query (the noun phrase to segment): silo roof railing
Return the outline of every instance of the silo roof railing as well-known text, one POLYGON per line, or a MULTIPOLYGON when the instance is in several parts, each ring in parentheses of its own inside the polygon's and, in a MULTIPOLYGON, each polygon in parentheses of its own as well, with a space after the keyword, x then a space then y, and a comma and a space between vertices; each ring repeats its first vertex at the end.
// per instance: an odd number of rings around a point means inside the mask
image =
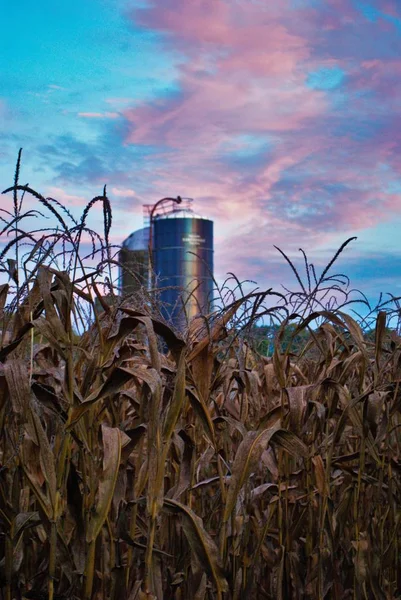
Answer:
POLYGON ((155 215, 154 220, 169 219, 177 219, 181 218, 192 219, 204 219, 206 218, 196 213, 191 209, 183 209, 181 208, 167 213, 163 213, 155 215))

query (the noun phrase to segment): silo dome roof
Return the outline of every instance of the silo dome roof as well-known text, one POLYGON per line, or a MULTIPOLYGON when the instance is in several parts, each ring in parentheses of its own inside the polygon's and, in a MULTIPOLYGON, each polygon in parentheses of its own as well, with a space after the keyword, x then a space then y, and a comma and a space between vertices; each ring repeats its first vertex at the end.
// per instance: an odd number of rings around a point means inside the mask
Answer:
POLYGON ((174 210, 164 214, 163 213, 155 215, 154 219, 176 219, 180 218, 199 219, 205 218, 190 209, 177 209, 179 210, 174 210))
POLYGON ((150 227, 146 227, 135 231, 127 238, 123 241, 122 246, 129 250, 141 250, 146 249, 148 245, 150 227))

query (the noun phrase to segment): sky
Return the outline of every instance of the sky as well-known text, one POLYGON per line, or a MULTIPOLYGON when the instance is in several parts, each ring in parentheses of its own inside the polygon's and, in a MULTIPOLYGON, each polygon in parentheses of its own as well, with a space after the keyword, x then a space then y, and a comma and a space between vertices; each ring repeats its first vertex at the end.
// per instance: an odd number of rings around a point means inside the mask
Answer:
POLYGON ((39 192, 62 201, 77 214, 106 184, 113 211, 113 242, 119 243, 142 224, 142 205, 169 196, 193 197, 195 210, 215 221, 215 275, 220 282, 229 270, 242 279, 253 279, 262 288, 296 287, 293 276, 274 246, 278 246, 302 268, 301 246, 319 271, 347 237, 357 236, 340 257, 337 269, 349 275, 351 282, 373 300, 380 292, 400 295, 401 164, 401 4, 392 0, 276 0, 68 0, 21 0, 17 3, 2 2, 0 48, 0 188, 11 186, 18 149, 23 146, 22 179, 39 192))

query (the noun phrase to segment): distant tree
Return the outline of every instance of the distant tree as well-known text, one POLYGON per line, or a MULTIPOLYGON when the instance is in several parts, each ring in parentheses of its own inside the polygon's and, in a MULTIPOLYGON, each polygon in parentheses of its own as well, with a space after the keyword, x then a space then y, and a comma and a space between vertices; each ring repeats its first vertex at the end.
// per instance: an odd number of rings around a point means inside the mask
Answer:
MULTIPOLYGON (((274 351, 275 346, 278 341, 280 327, 277 325, 264 326, 255 326, 252 331, 252 336, 256 350, 261 354, 265 356, 272 356, 274 351)), ((300 352, 310 338, 310 334, 308 329, 304 329, 294 336, 297 325, 291 323, 286 326, 285 331, 280 344, 280 351, 284 353, 287 349, 292 353, 296 353, 300 352)))

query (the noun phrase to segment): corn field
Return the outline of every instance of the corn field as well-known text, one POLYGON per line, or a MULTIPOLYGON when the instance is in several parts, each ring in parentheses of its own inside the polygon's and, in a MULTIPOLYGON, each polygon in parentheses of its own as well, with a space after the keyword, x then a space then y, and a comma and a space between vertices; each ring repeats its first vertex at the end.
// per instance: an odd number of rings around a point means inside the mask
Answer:
POLYGON ((89 203, 80 221, 66 222, 73 217, 64 208, 19 183, 19 160, 11 192, 13 211, 1 218, 10 241, 0 255, 1 268, 11 280, 0 287, 0 599, 164 600, 333 599, 401 599, 401 338, 386 330, 386 310, 375 312, 374 339, 366 339, 362 323, 343 310, 308 303, 308 311, 283 317, 272 357, 257 354, 241 322, 255 318, 265 296, 255 293, 234 298, 214 314, 194 319, 182 335, 160 317, 151 301, 118 300, 111 306, 103 303, 96 278, 111 275, 110 266, 116 263, 110 243, 111 211, 106 192, 89 203), (36 198, 40 210, 48 210, 58 223, 54 230, 23 231, 23 219, 35 218, 35 211, 22 212, 25 193, 36 198), (293 336, 306 329, 309 334, 302 349, 281 351, 280 340, 292 322, 296 322, 293 336), (88 212, 98 202, 103 209, 105 230, 101 237, 86 226, 88 212), (92 240, 88 256, 80 248, 85 236, 92 240))

